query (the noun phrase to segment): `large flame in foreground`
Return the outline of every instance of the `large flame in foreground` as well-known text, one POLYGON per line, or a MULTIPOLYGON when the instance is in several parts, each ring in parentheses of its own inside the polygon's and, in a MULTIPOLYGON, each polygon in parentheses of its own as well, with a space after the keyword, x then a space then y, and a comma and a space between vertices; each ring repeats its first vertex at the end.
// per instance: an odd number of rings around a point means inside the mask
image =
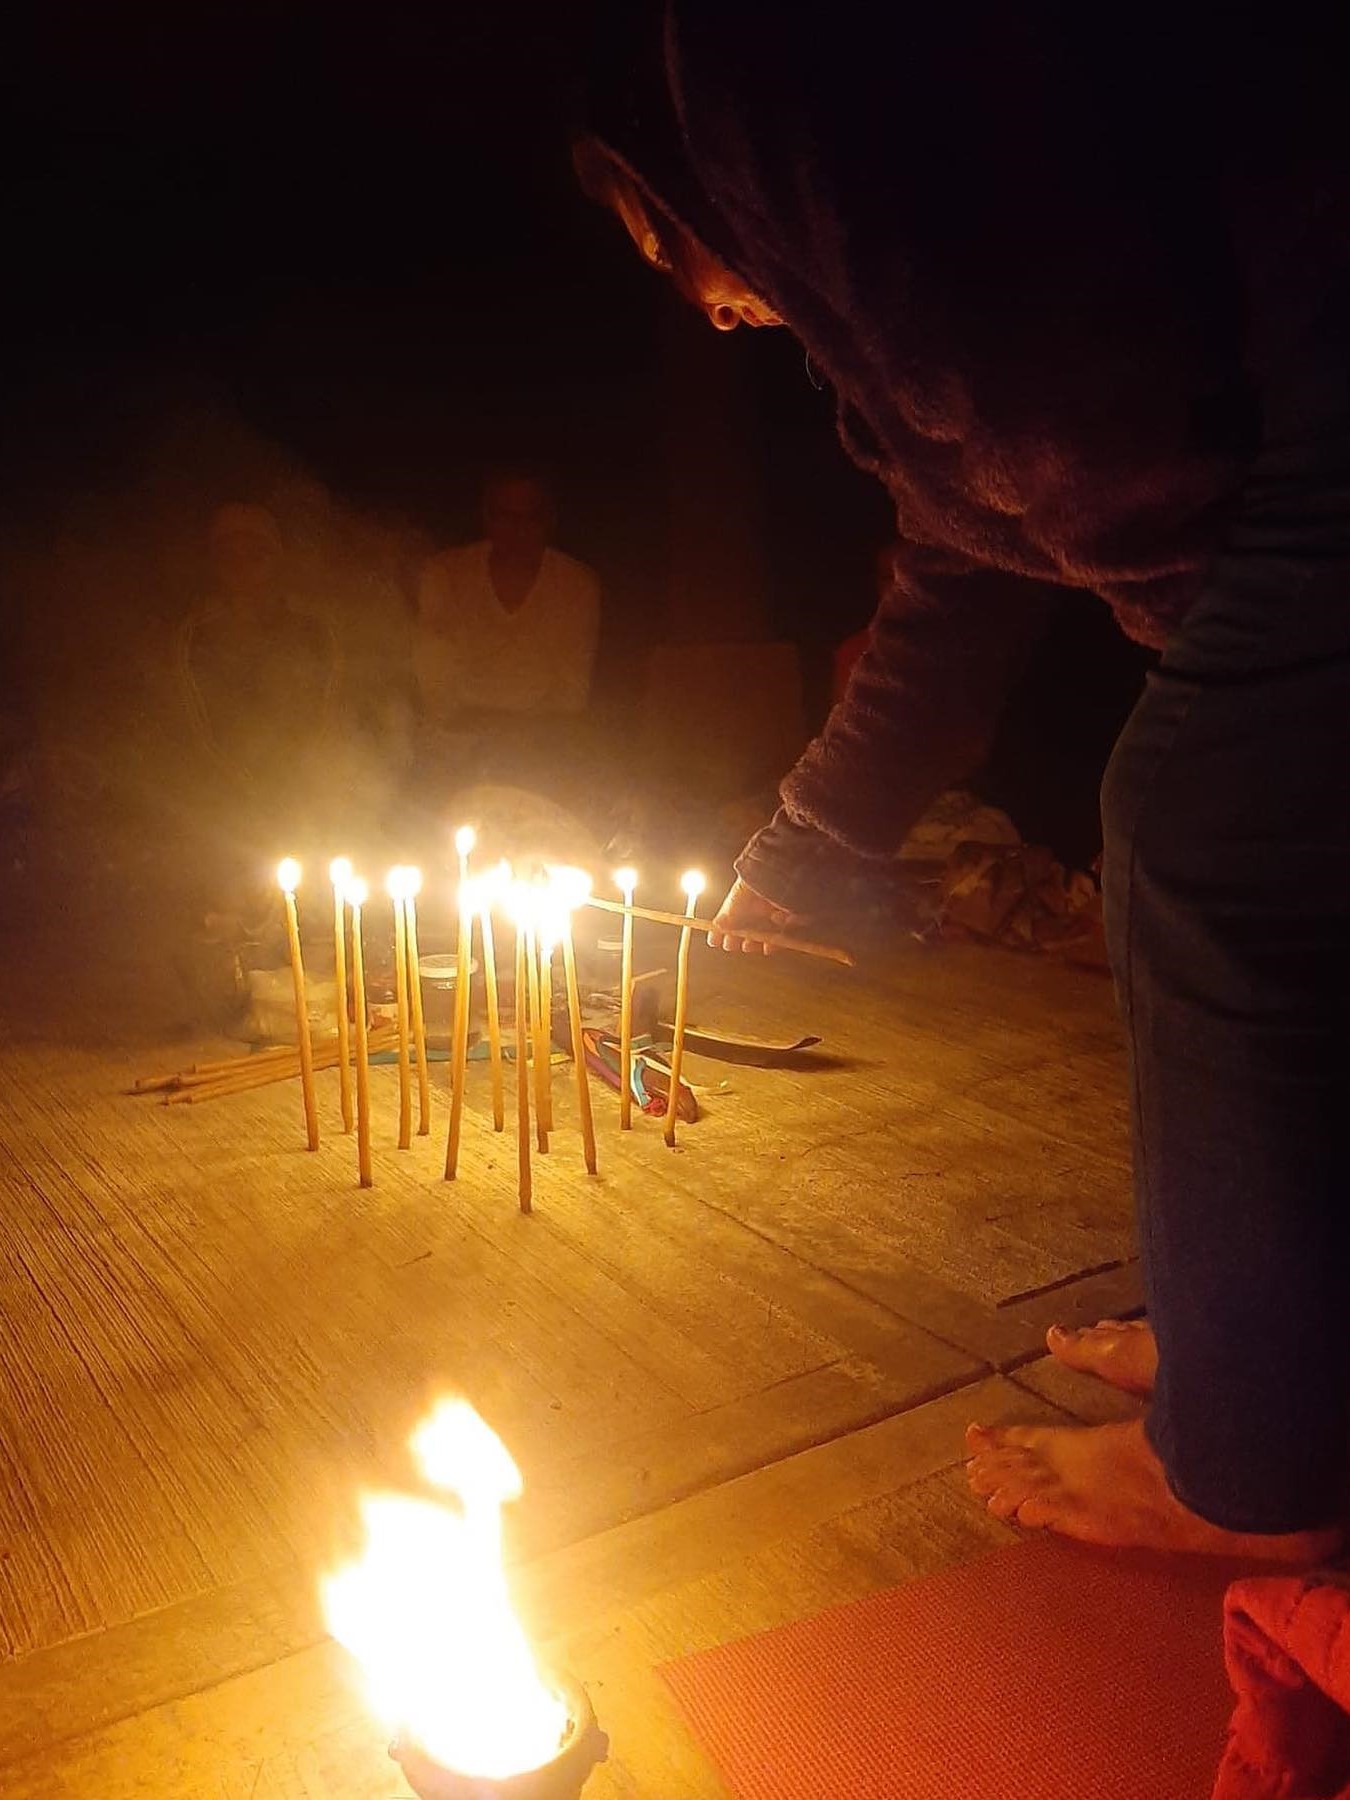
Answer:
POLYGON ((535 1769, 556 1756, 568 1728, 568 1707, 541 1677, 526 1636, 511 1607, 502 1562, 501 1505, 522 1493, 521 1475, 502 1442, 466 1402, 445 1400, 417 1429, 409 1444, 427 1481, 459 1496, 459 1509, 402 1495, 368 1493, 359 1502, 367 1542, 360 1558, 323 1580, 322 1599, 329 1630, 362 1663, 372 1705, 392 1728, 412 1739, 439 1765, 463 1774, 497 1779, 535 1769))

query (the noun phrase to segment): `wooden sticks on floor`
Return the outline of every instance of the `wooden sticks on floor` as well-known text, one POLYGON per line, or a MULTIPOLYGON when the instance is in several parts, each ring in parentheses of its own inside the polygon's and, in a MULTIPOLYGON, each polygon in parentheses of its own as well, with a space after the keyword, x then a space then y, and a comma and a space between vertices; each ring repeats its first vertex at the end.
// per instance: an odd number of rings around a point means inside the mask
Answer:
MULTIPOLYGON (((135 1094, 162 1093, 162 1104, 192 1104, 296 1078, 301 1073, 299 1048, 294 1045, 277 1045, 257 1052, 227 1059, 196 1063, 181 1071, 137 1079, 130 1091, 135 1094)), ((340 1046, 335 1042, 314 1047, 312 1065, 316 1071, 338 1067, 341 1056, 340 1046)), ((381 1051, 394 1047, 397 1032, 391 1025, 374 1028, 370 1035, 370 1050, 381 1051)))

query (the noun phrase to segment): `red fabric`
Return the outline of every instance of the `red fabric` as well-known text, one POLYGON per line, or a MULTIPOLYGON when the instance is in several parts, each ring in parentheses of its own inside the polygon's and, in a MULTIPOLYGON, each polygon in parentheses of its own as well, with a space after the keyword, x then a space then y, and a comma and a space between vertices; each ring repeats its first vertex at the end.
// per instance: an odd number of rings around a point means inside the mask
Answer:
POLYGON ((1232 1703, 1221 1655, 1222 1594, 1233 1572, 1204 1559, 1162 1559, 1120 1555, 1044 1539, 1005 1548, 967 1564, 748 1639, 692 1655, 661 1670, 691 1725, 736 1800, 1209 1800, 1232 1703))
POLYGON ((1212 1800, 1350 1800, 1350 1576, 1342 1574, 1311 1577, 1260 1577, 1234 1582, 1225 1601, 1225 1649, 1229 1677, 1238 1700, 1212 1800))

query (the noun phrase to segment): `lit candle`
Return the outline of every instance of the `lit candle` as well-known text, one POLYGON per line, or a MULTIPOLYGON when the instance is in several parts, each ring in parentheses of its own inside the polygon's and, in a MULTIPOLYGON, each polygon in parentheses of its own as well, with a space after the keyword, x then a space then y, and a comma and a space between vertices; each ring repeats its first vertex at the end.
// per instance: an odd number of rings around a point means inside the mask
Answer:
POLYGON ((538 935, 539 969, 539 1006, 542 1052, 540 1064, 541 1122, 545 1131, 551 1133, 554 1128, 552 1080, 553 1016, 553 962, 558 940, 558 925, 550 895, 546 891, 540 895, 538 935))
POLYGON ((495 901, 505 893, 511 872, 505 863, 499 865, 493 876, 482 883, 480 917, 486 996, 494 1131, 504 1131, 504 1105, 502 1055, 497 968, 492 910, 495 901))
POLYGON ((297 1035, 308 1150, 314 1151, 318 1149, 319 1137, 312 1051, 295 894, 301 875, 300 864, 292 857, 286 857, 278 866, 277 877, 283 896, 290 958, 293 980, 297 1035))
POLYGON ((466 883, 470 877, 469 858, 476 844, 476 831, 471 825, 464 825, 457 829, 454 838, 454 845, 458 859, 460 884, 466 883))
POLYGON ((419 1099, 418 1135, 430 1135, 430 1087, 421 981, 416 912, 416 897, 421 892, 422 880, 420 870, 411 866, 404 869, 405 887, 404 899, 413 1039, 417 1068, 419 1099))
POLYGON ((353 1129, 353 1112, 348 1011, 347 961, 345 922, 345 889, 352 876, 352 864, 345 856, 332 859, 329 870, 334 902, 334 939, 335 995, 341 1115, 344 1133, 353 1129))
POLYGON ((411 1092, 410 1025, 407 956, 406 916, 404 911, 405 871, 400 864, 390 870, 386 880, 386 889, 393 903, 395 942, 395 986, 397 1021, 397 1058, 399 1082, 399 1122, 398 1149, 408 1150, 411 1142, 411 1092))
POLYGON ((534 1094, 537 1148, 542 1154, 549 1151, 548 1128, 545 1121, 544 1102, 545 1073, 550 1059, 542 1019, 540 978, 539 935, 535 921, 538 913, 538 890, 532 886, 528 890, 528 907, 526 913, 527 980, 534 1072, 534 1094))
MULTIPOLYGON (((664 1135, 666 1144, 673 1147, 676 1137, 676 1121, 687 1012, 688 973, 691 927, 687 922, 681 929, 677 962, 676 1001, 672 1052, 670 1062, 670 1089, 665 1122, 664 1135)), ((686 921, 695 917, 698 899, 705 889, 705 880, 701 872, 690 870, 681 877, 681 886, 686 896, 686 921)))
POLYGON ((451 1108, 444 1178, 451 1180, 456 1178, 462 1123, 467 1062, 470 986, 470 949, 472 930, 472 893, 469 871, 469 855, 476 841, 476 834, 471 826, 463 826, 455 833, 455 846, 459 860, 459 919, 457 945, 455 1001, 453 1020, 451 1108))
POLYGON ((597 1173, 597 1154, 583 1031, 571 914, 584 903, 590 892, 590 879, 581 870, 557 870, 552 881, 558 930, 562 944, 571 1040, 586 1170, 593 1175, 597 1173))
POLYGON ((518 1158, 518 1190, 520 1210, 528 1215, 532 1210, 532 1180, 530 1138, 528 1056, 529 1048, 529 1014, 527 965, 529 959, 527 924, 529 900, 522 882, 513 885, 513 920, 515 928, 515 1041, 518 1158))
POLYGON ((346 885, 346 898, 351 914, 352 981, 356 1045, 356 1098, 359 1184, 370 1188, 373 1184, 371 1159, 368 1025, 364 965, 361 910, 368 896, 368 886, 364 880, 353 878, 346 885))
POLYGON ((630 1130, 632 1125, 632 1034, 633 922, 632 908, 637 881, 636 872, 629 867, 615 871, 614 880, 622 895, 625 911, 622 923, 621 989, 620 994, 620 1055, 621 1063, 620 1118, 621 1129, 630 1130))

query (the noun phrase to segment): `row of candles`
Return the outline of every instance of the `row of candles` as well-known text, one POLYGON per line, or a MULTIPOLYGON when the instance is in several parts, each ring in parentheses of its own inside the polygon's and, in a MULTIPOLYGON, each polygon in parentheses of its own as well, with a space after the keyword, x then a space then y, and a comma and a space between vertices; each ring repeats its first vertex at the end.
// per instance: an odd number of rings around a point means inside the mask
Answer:
MULTIPOLYGON (((454 836, 459 865, 456 970, 450 1050, 450 1111, 444 1177, 457 1177, 465 1092, 474 929, 478 927, 485 991, 494 1131, 505 1129, 503 1050, 493 912, 500 907, 514 926, 515 1061, 519 1199, 523 1212, 532 1209, 531 1143, 546 1153, 552 1128, 552 1018, 555 957, 561 949, 585 1167, 597 1173, 596 1141, 584 1041, 572 922, 574 912, 587 904, 622 913, 620 1013, 620 1126, 632 1126, 632 1038, 634 870, 622 868, 613 875, 622 903, 592 899, 590 877, 579 869, 551 867, 540 879, 519 879, 506 862, 482 877, 469 870, 477 835, 466 825, 454 836), (530 1131, 532 1069, 534 1130, 530 1131)), ((341 856, 330 863, 341 1114, 345 1133, 356 1129, 359 1184, 372 1186, 369 1050, 362 917, 370 889, 341 856)), ((430 1133, 430 1089, 415 903, 422 887, 420 870, 400 864, 389 871, 385 886, 393 905, 400 1149, 410 1149, 412 1133, 412 1071, 417 1067, 419 1136, 430 1133)), ((296 894, 302 876, 299 861, 289 856, 278 865, 293 982, 307 1148, 318 1149, 319 1126, 296 894)), ((691 869, 682 878, 686 912, 668 917, 680 927, 670 1085, 664 1128, 666 1144, 674 1145, 686 1026, 690 942, 705 878, 691 869)))

